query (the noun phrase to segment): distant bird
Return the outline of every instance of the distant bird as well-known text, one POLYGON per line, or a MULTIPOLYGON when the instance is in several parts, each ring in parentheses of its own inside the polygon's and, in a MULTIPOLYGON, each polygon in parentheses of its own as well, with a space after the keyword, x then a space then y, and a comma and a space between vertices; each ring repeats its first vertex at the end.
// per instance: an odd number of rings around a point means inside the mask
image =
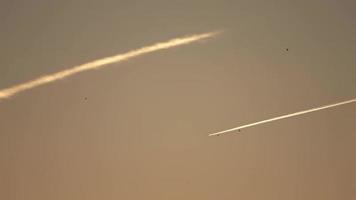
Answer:
POLYGON ((287 49, 286 47, 286 51, 289 51, 288 47, 287 49))

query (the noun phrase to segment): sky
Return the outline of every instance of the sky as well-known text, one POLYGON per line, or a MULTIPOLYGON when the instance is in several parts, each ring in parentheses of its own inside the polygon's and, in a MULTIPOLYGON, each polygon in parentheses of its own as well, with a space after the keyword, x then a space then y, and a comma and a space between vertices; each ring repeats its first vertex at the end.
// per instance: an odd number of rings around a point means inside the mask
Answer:
POLYGON ((239 134, 228 134, 217 137, 207 137, 211 133, 285 114, 356 98, 356 10, 356 2, 349 0, 332 1, 328 0, 233 0, 169 0, 131 1, 118 0, 86 1, 4 0, 0 6, 0 90, 48 74, 58 72, 77 65, 174 38, 220 30, 225 32, 215 38, 153 53, 111 65, 99 70, 86 72, 18 94, 0 103, 0 199, 25 200, 169 199, 240 199, 251 200, 262 199, 321 200, 350 199, 356 195, 356 143, 356 104, 351 104, 245 129, 239 134))

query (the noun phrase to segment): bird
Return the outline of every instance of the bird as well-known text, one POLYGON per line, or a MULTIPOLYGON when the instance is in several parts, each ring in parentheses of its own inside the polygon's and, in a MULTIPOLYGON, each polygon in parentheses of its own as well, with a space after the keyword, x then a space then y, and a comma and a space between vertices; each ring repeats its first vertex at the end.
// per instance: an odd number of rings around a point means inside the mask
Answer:
POLYGON ((287 49, 286 47, 286 51, 289 51, 288 47, 287 49))

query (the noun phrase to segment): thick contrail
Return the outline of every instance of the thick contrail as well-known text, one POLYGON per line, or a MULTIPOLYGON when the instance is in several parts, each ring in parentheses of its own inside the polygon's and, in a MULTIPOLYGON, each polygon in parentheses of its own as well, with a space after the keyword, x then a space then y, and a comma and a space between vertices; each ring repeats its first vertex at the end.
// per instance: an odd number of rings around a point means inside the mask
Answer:
POLYGON ((222 134, 234 131, 243 129, 249 127, 255 126, 266 123, 292 117, 309 113, 321 110, 339 106, 356 102, 356 98, 350 100, 337 103, 320 107, 310 109, 298 112, 285 115, 269 119, 260 121, 253 123, 237 127, 222 131, 210 134, 209 135, 209 136, 213 136, 222 134))
POLYGON ((62 79, 69 77, 78 73, 90 70, 99 69, 107 65, 120 62, 142 55, 156 51, 170 48, 190 43, 204 39, 213 37, 217 35, 221 31, 216 31, 207 33, 194 35, 180 38, 173 39, 166 42, 157 43, 153 45, 148 46, 125 53, 112 56, 97 60, 77 66, 72 67, 72 68, 55 73, 43 76, 33 80, 20 84, 7 88, 0 90, 0 100, 3 99, 8 98, 20 92, 27 90, 49 83, 62 79))

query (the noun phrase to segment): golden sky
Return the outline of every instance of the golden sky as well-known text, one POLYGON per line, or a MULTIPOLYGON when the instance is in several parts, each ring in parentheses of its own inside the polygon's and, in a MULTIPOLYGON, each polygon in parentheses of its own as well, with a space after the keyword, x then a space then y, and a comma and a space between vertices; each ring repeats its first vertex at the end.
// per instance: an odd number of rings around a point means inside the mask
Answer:
POLYGON ((127 0, 77 1, 14 0, 2 2, 0 6, 0 89, 6 88, 98 59, 179 37, 224 29, 225 33, 216 38, 142 56, 95 71, 87 72, 24 92, 0 103, 0 199, 15 200, 59 200, 176 199, 209 200, 217 199, 272 200, 279 199, 312 200, 352 199, 356 194, 356 143, 356 105, 352 104, 245 129, 242 134, 229 134, 218 137, 207 137, 209 133, 319 106, 356 98, 356 21, 355 2, 347 0, 334 1, 328 0, 248 0, 155 0, 145 1, 127 0))

